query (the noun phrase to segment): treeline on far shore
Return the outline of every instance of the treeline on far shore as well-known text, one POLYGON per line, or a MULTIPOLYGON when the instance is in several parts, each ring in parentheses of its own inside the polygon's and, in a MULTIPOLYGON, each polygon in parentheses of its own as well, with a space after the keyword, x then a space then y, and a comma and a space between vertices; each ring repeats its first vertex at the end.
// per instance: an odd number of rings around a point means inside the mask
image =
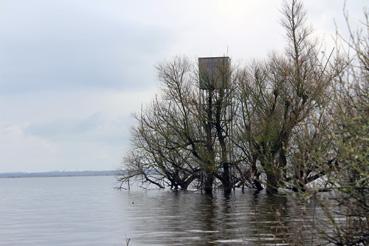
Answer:
POLYGON ((103 171, 61 171, 39 172, 16 172, 0 173, 0 178, 18 178, 37 177, 64 177, 85 176, 115 176, 120 175, 123 173, 121 171, 111 170, 105 170, 103 171))

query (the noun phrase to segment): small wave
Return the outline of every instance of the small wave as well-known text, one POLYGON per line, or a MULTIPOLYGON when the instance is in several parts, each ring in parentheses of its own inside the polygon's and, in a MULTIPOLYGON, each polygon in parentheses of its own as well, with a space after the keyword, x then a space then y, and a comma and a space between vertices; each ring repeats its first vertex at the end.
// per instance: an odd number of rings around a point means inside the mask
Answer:
POLYGON ((205 230, 187 230, 188 232, 195 233, 217 233, 220 231, 205 230))

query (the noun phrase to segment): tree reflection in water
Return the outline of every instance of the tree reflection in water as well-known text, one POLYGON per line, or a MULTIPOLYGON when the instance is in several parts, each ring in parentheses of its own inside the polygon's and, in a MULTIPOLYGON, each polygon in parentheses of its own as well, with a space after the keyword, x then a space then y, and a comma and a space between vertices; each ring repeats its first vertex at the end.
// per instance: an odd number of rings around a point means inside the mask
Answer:
POLYGON ((132 237, 134 245, 150 244, 169 245, 176 244, 187 245, 256 245, 273 244, 289 245, 314 244, 314 234, 311 227, 314 216, 314 206, 300 202, 293 194, 281 194, 272 196, 262 193, 256 195, 251 191, 244 194, 237 191, 230 198, 224 198, 221 193, 211 197, 191 192, 159 192, 151 197, 143 196, 135 198, 137 202, 136 209, 130 216, 134 216, 134 228, 132 237), (145 219, 139 220, 140 215, 145 219))

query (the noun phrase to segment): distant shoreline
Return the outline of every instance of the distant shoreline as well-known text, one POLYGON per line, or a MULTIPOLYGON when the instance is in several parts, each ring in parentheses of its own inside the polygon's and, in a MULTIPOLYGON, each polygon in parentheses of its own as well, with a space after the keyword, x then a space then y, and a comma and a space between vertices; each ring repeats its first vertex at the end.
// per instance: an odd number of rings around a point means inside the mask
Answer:
POLYGON ((0 173, 0 178, 23 178, 42 177, 70 177, 91 176, 113 176, 118 175, 122 172, 121 171, 113 170, 107 170, 103 171, 61 171, 39 172, 18 172, 0 173))

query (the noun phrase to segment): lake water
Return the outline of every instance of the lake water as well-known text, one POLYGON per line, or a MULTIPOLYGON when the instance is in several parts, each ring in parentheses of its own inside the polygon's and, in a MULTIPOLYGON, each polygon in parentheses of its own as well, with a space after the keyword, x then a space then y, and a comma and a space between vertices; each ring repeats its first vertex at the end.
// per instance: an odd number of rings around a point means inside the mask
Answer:
POLYGON ((270 197, 263 193, 255 195, 250 191, 243 194, 237 190, 230 199, 225 199, 220 193, 212 199, 195 192, 178 192, 136 189, 132 191, 121 191, 113 188, 117 185, 114 177, 105 176, 103 177, 77 177, 0 179, 0 245, 35 245, 39 246, 50 245, 56 246, 77 245, 127 245, 126 240, 130 239, 129 245, 277 245, 314 245, 317 239, 315 234, 310 232, 311 220, 319 214, 312 204, 301 206, 292 194, 270 197))

